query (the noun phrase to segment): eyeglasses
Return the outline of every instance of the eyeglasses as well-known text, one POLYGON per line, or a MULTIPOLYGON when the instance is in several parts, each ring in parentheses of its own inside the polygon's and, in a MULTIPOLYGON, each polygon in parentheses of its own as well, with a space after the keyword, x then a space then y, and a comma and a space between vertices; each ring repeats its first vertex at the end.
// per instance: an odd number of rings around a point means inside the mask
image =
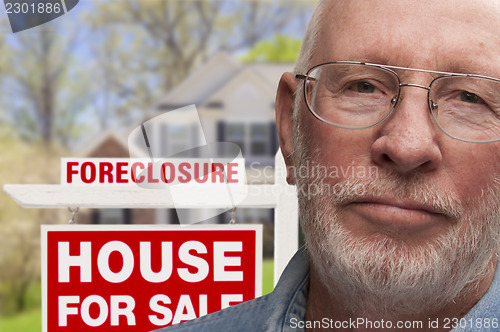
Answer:
POLYGON ((318 119, 333 126, 350 129, 364 129, 376 126, 388 118, 397 105, 402 87, 415 87, 427 90, 428 107, 432 119, 443 132, 454 139, 468 142, 481 143, 500 141, 500 79, 470 74, 452 73, 348 61, 338 61, 321 64, 313 67, 304 75, 295 75, 299 79, 304 80, 304 97, 309 110, 318 119), (403 70, 428 73, 435 77, 428 87, 416 84, 403 84, 395 70, 403 70))

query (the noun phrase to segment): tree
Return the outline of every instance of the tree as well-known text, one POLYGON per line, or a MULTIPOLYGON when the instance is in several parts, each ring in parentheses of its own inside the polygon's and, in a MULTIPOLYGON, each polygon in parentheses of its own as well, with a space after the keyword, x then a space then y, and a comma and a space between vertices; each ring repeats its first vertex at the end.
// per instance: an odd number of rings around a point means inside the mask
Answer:
POLYGON ((252 47, 256 42, 297 25, 297 22, 305 22, 314 1, 214 1, 200 0, 182 1, 166 0, 99 2, 87 19, 98 38, 94 49, 101 73, 105 75, 105 79, 100 79, 101 91, 106 91, 112 95, 107 98, 120 114, 138 111, 149 109, 157 103, 161 96, 178 84, 197 66, 218 52, 223 51, 231 53, 252 47))
POLYGON ((260 41, 244 55, 241 57, 241 61, 246 63, 257 62, 280 63, 291 63, 295 62, 298 56, 302 42, 300 39, 277 34, 273 39, 269 40, 260 41))
MULTIPOLYGON (((0 199, 0 298, 2 302, 0 306, 3 315, 20 311, 26 308, 26 294, 30 286, 40 280, 40 224, 62 223, 70 215, 66 211, 33 209, 24 209, 4 194, 0 199)), ((59 157, 64 154, 64 150, 57 148, 48 149, 44 142, 30 143, 24 142, 12 129, 0 124, 0 187, 8 183, 53 183, 58 181, 59 157)))
POLYGON ((75 46, 78 40, 72 29, 57 25, 49 29, 37 28, 8 36, 4 43, 0 45, 2 56, 1 68, 2 72, 2 95, 0 107, 6 111, 6 118, 19 132, 24 139, 35 140, 41 138, 45 143, 50 144, 56 139, 67 144, 74 135, 76 121, 87 101, 86 86, 90 85, 82 70, 77 66, 72 66, 75 46))

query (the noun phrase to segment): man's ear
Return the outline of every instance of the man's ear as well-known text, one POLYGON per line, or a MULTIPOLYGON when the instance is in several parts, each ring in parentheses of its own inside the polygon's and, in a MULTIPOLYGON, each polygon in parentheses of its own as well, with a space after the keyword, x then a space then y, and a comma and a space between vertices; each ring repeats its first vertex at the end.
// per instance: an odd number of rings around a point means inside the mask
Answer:
POLYGON ((295 184, 294 168, 292 155, 293 149, 292 137, 293 133, 293 121, 292 119, 294 107, 295 92, 297 84, 297 80, 292 73, 287 72, 282 75, 279 84, 276 99, 276 123, 280 146, 287 168, 287 182, 291 185, 295 184))

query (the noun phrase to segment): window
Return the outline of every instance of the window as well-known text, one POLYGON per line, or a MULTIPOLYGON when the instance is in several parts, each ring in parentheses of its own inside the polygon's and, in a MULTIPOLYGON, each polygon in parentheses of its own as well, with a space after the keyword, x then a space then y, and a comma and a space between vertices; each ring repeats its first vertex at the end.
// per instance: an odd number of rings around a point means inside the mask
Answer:
POLYGON ((241 147, 242 153, 245 158, 260 157, 264 157, 272 155, 274 153, 273 148, 273 138, 271 135, 270 125, 267 123, 226 123, 224 128, 225 132, 222 139, 225 141, 234 143, 241 147))
MULTIPOLYGON (((154 156, 157 157, 161 157, 166 158, 181 153, 194 153, 193 148, 197 146, 195 130, 192 125, 183 123, 171 123, 167 124, 162 124, 160 128, 160 146, 161 156, 154 156)), ((193 155, 188 155, 188 157, 196 157, 193 155)))
POLYGON ((270 143, 269 124, 250 124, 250 148, 252 156, 264 156, 269 154, 270 143))
POLYGON ((246 150, 245 142, 246 140, 246 128, 245 124, 237 123, 227 123, 226 126, 225 141, 230 142, 236 144, 240 147, 242 151, 242 155, 245 156, 246 150))

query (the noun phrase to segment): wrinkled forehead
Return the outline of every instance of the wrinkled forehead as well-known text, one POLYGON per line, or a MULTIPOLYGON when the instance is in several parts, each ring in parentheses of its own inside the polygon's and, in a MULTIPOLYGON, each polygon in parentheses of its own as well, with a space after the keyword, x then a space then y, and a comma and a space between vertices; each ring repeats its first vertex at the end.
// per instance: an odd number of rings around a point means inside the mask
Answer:
POLYGON ((315 51, 312 58, 312 65, 323 62, 341 60, 357 60, 446 71, 468 71, 493 76, 500 76, 500 1, 484 0, 457 1, 453 0, 436 1, 428 0, 379 0, 375 1, 357 0, 327 0, 327 5, 322 9, 315 51))

